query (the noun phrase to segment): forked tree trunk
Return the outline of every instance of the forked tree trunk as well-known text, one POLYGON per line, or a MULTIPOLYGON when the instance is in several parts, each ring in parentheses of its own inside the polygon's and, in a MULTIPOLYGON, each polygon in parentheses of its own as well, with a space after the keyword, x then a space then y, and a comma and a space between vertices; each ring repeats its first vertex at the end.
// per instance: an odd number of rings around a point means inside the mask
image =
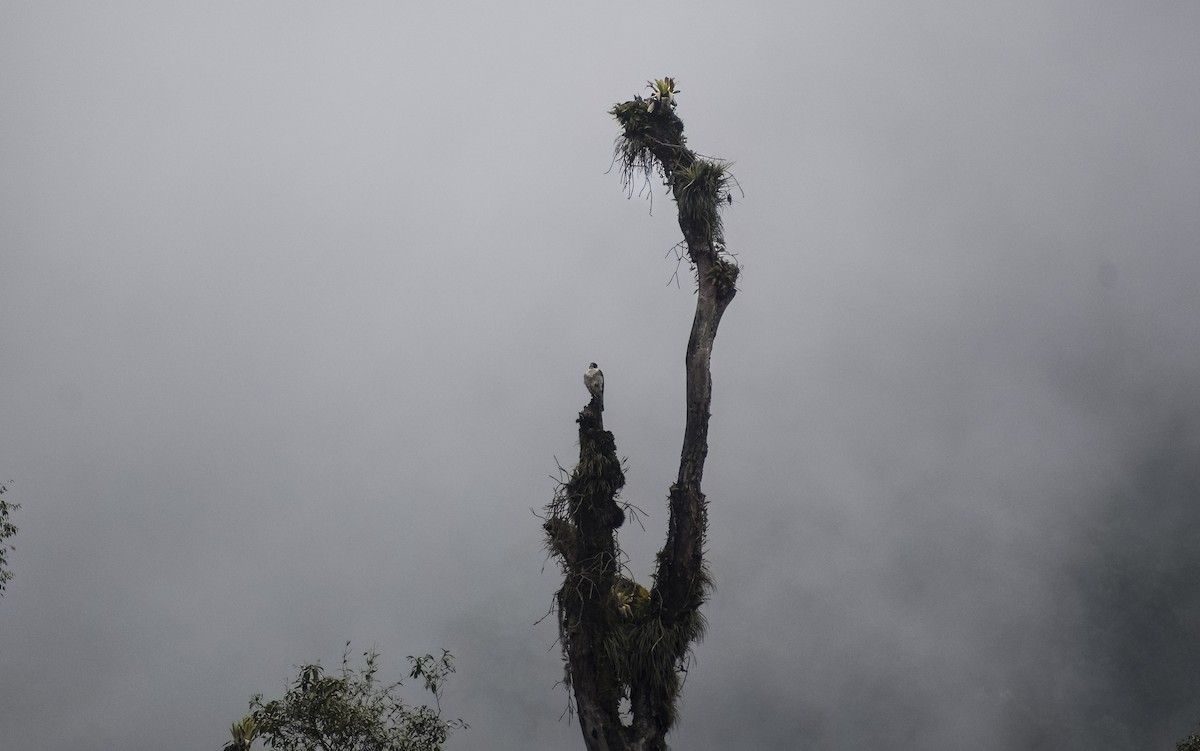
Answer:
POLYGON ((567 683, 572 691, 587 751, 659 751, 667 748, 665 737, 675 723, 681 678, 691 646, 703 635, 701 608, 711 587, 703 556, 708 514, 701 484, 706 456, 712 385, 710 360, 720 319, 736 292, 738 265, 725 251, 718 210, 728 201, 731 176, 722 162, 700 158, 685 145, 683 125, 674 112, 674 81, 666 79, 651 84, 652 95, 616 105, 611 112, 624 129, 616 150, 627 181, 658 174, 669 187, 676 202, 688 260, 697 280, 697 305, 685 356, 687 414, 678 476, 668 491, 668 537, 658 556, 653 586, 648 592, 621 574, 616 531, 626 518, 617 496, 625 481, 612 434, 603 428, 603 398, 594 398, 579 414, 580 461, 548 507, 544 525, 550 550, 560 558, 565 581, 556 598, 567 683))

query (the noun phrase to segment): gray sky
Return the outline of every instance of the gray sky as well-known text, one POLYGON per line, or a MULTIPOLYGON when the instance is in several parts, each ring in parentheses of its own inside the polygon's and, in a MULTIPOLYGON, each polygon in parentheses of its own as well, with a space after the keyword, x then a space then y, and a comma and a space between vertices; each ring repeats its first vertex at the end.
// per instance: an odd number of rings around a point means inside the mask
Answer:
MULTIPOLYGON (((727 214, 727 239, 746 269, 717 341, 708 491, 715 593, 687 688, 676 748, 855 749, 880 736, 912 749, 1019 748, 1011 705, 1033 690, 1066 707, 1088 670, 1045 667, 1087 624, 1070 582, 1089 550, 1077 533, 1172 436, 1200 450, 1200 6, 1193 2, 1020 2, 978 7, 938 3, 3 3, 0 13, 0 473, 19 509, 10 589, 0 602, 0 750, 217 749, 254 692, 277 693, 300 661, 336 662, 345 641, 378 648, 398 677, 406 655, 448 648, 460 658, 445 709, 473 725, 450 742, 455 749, 578 749, 578 728, 558 719, 566 705, 553 623, 536 624, 557 585, 532 512, 550 499, 555 462, 572 463, 585 365, 595 359, 607 373, 606 420, 630 466, 626 499, 649 512, 646 531, 622 530, 635 573, 646 578, 665 529, 663 500, 677 461, 683 418, 682 356, 694 300, 666 253, 679 238, 670 200, 627 200, 609 166, 615 126, 605 110, 641 91, 646 78, 675 75, 692 148, 733 160, 744 194, 727 214)), ((1196 696, 1132 747, 1163 746, 1200 723, 1196 696)))

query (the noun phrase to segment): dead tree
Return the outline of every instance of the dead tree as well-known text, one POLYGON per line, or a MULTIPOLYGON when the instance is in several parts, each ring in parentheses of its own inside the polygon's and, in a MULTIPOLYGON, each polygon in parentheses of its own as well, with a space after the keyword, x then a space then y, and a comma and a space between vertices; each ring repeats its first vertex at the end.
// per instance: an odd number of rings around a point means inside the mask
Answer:
POLYGON ((728 163, 698 155, 686 146, 682 122, 675 113, 675 82, 668 78, 650 82, 651 94, 615 105, 611 112, 622 128, 615 154, 626 187, 632 192, 636 180, 660 177, 673 195, 683 236, 681 247, 697 284, 697 305, 685 356, 687 412, 678 475, 668 492, 668 531, 649 590, 625 575, 616 531, 624 523, 626 507, 618 498, 625 479, 612 434, 603 427, 603 394, 596 395, 578 415, 580 460, 548 506, 544 524, 549 549, 560 561, 564 581, 555 598, 567 682, 588 751, 662 751, 676 719, 682 672, 686 669, 692 645, 703 636, 705 622, 700 610, 712 586, 704 558, 708 505, 700 486, 706 457, 711 397, 710 355, 721 317, 736 293, 739 266, 725 248, 719 211, 732 201, 728 163))

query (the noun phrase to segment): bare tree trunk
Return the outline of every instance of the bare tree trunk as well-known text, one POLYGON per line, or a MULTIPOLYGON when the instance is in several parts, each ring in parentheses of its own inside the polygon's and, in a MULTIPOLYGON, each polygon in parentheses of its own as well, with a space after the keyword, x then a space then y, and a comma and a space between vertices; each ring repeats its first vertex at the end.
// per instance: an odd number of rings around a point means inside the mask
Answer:
POLYGON ((708 514, 701 484, 705 462, 712 387, 710 365, 713 344, 722 315, 736 293, 738 265, 725 251, 719 210, 729 199, 730 176, 725 163, 701 158, 685 146, 682 121, 674 114, 674 81, 668 78, 651 83, 652 95, 616 105, 612 112, 624 129, 616 150, 628 185, 639 176, 664 178, 677 203, 687 258, 697 280, 697 306, 685 356, 687 416, 678 475, 668 494, 669 511, 667 540, 658 557, 653 586, 649 591, 621 574, 616 531, 626 518, 617 496, 625 481, 612 433, 603 429, 603 395, 595 396, 579 415, 580 460, 549 506, 544 525, 550 550, 561 558, 564 580, 556 600, 568 687, 572 690, 587 751, 662 751, 675 720, 683 670, 692 644, 703 635, 704 620, 699 611, 711 587, 703 556, 708 514))

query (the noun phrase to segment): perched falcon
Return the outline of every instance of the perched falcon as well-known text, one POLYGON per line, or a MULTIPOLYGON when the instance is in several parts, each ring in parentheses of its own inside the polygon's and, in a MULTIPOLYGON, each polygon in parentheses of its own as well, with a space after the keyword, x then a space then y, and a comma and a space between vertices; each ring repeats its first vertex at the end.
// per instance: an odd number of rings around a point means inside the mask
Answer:
POLYGON ((584 375, 584 382, 587 389, 594 399, 596 399, 601 406, 603 405, 604 379, 602 371, 598 368, 596 362, 591 362, 584 375))

